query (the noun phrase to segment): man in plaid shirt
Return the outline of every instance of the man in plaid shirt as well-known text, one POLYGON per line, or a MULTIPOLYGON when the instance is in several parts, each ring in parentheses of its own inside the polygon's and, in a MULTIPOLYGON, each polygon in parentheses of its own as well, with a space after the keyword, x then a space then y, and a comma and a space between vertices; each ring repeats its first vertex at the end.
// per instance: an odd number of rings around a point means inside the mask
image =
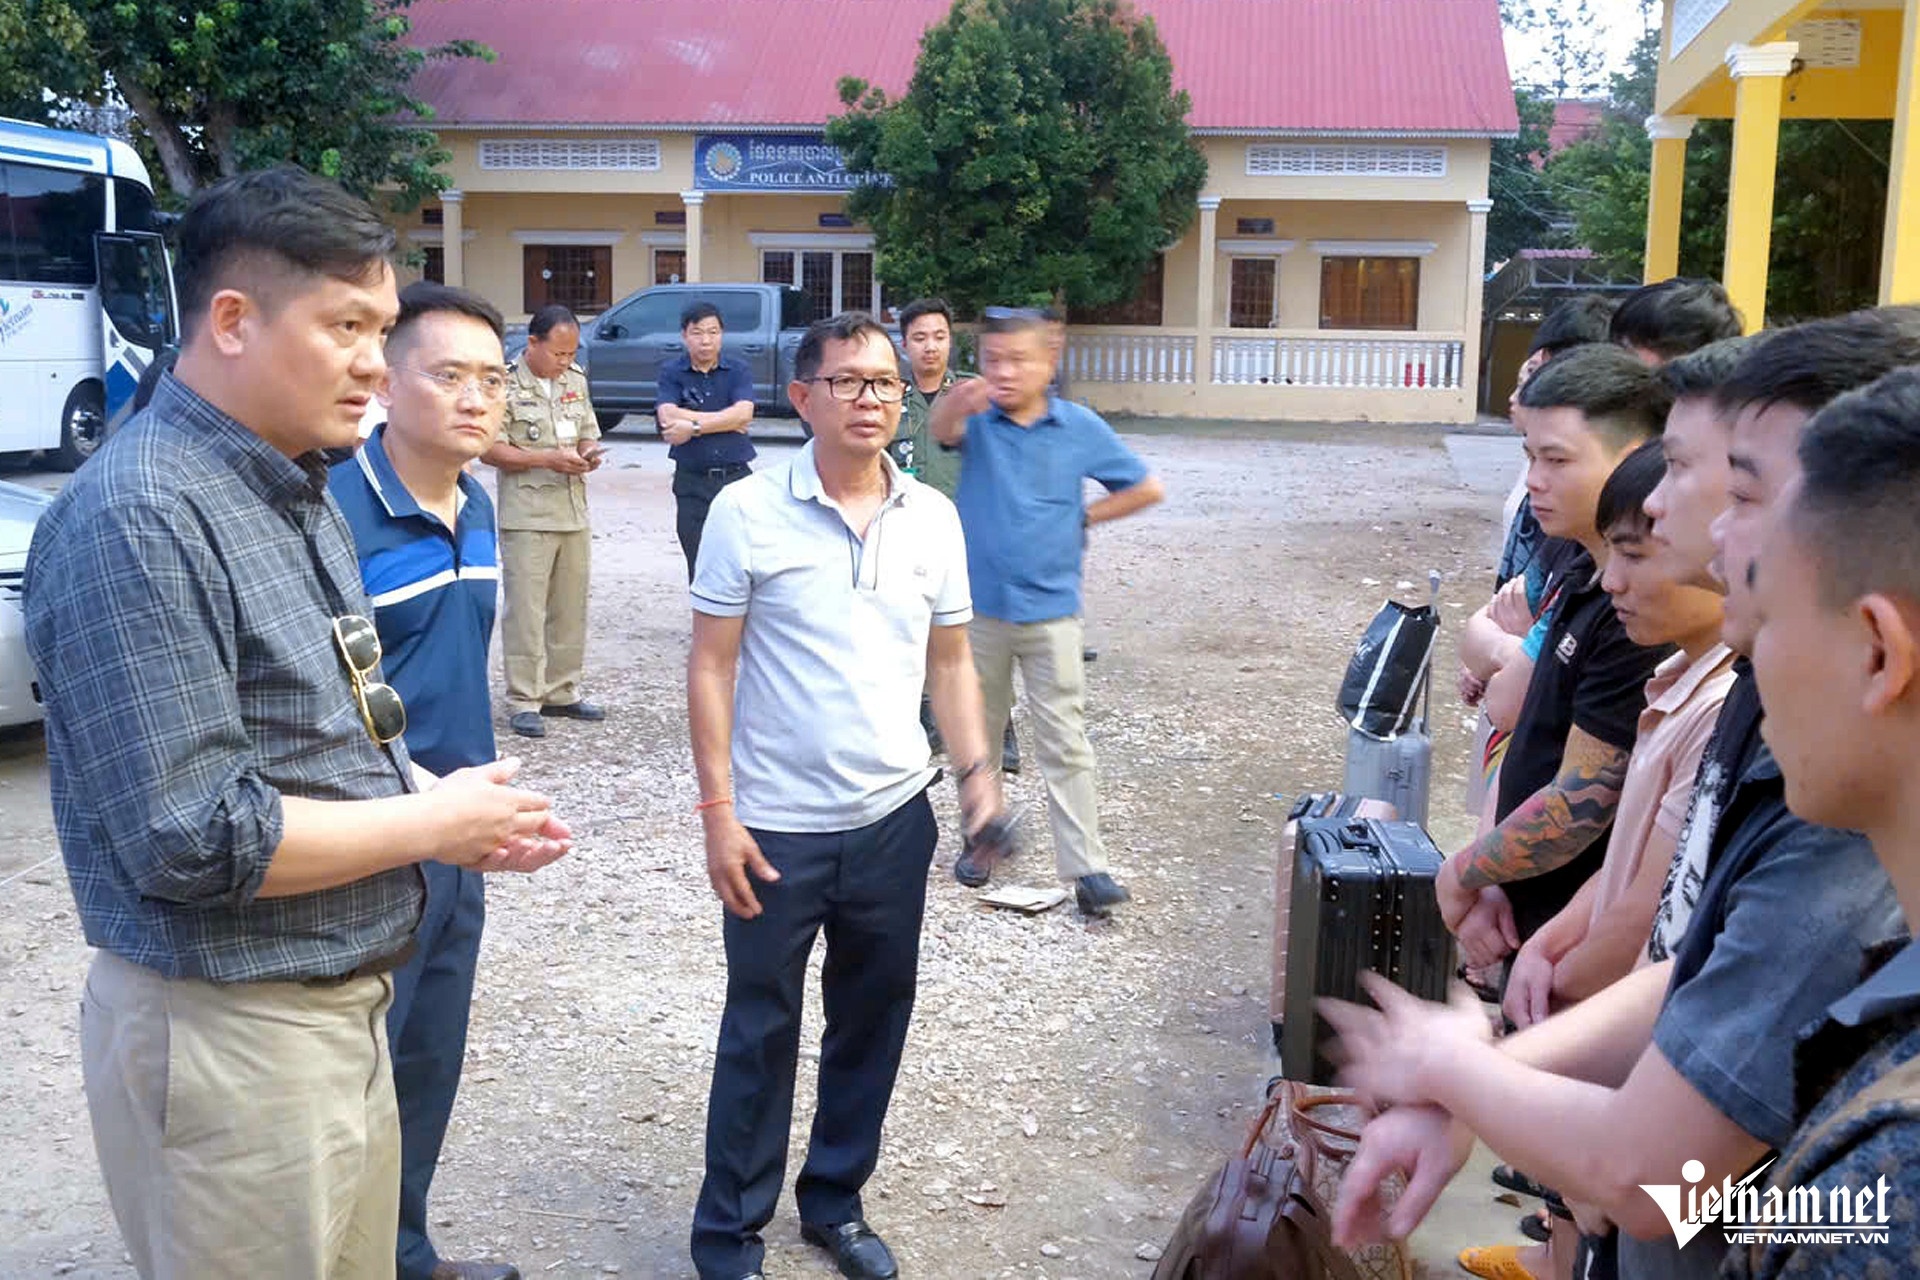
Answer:
POLYGON ((180 224, 177 265, 184 347, 147 409, 78 474, 38 524, 24 582, 28 642, 44 692, 53 805, 61 846, 87 942, 98 948, 82 1005, 83 1070, 96 1145, 116 1218, 141 1276, 392 1277, 400 1150, 383 1015, 422 910, 419 861, 432 858, 485 871, 536 869, 567 851, 568 833, 542 797, 511 787, 513 760, 435 777, 413 766, 403 745, 404 707, 379 672, 380 653, 347 526, 327 491, 323 449, 350 447, 384 365, 382 341, 398 310, 388 257, 394 235, 370 208, 329 183, 284 167, 230 179, 204 192, 180 224))

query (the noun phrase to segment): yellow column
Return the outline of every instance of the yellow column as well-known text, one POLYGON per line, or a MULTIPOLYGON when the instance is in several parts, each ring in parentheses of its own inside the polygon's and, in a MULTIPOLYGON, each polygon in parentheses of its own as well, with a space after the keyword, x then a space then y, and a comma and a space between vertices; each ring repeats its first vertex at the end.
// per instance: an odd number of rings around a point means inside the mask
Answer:
POLYGON ((681 194, 686 213, 686 234, 685 283, 702 283, 703 209, 707 193, 702 191, 686 191, 681 194))
POLYGON ((1217 250, 1217 212, 1222 200, 1219 196, 1203 195, 1198 198, 1198 253, 1196 267, 1196 331, 1194 355, 1194 384, 1206 385, 1212 381, 1212 333, 1215 326, 1215 281, 1217 250))
POLYGON ((1749 333, 1764 327, 1778 140, 1784 84, 1797 54, 1797 43, 1778 42, 1761 45, 1734 45, 1725 58, 1736 88, 1726 250, 1723 280, 1734 305, 1739 308, 1749 333))
POLYGON ((440 196, 443 211, 442 232, 443 276, 445 285, 464 288, 463 234, 463 207, 464 195, 462 191, 450 189, 442 192, 440 196))
POLYGON ((1679 253, 1684 193, 1684 173, 1687 143, 1696 122, 1692 116, 1649 116, 1645 127, 1653 144, 1644 266, 1644 283, 1655 283, 1679 275, 1679 253))
POLYGON ((1905 0, 1900 72, 1890 170, 1879 299, 1883 305, 1920 302, 1920 0, 1905 0))

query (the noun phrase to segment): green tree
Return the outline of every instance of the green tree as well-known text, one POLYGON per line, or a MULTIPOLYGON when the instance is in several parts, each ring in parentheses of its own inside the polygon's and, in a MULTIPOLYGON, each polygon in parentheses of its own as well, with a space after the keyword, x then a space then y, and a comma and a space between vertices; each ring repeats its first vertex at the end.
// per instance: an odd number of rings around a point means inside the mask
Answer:
POLYGON ((35 120, 46 117, 49 92, 57 97, 76 97, 85 84, 79 69, 88 63, 85 27, 65 0, 0 0, 0 69, 0 115, 35 120))
MULTIPOLYGON (((1892 132, 1886 121, 1788 120, 1782 124, 1778 154, 1767 312, 1774 321, 1833 314, 1872 303, 1877 295, 1880 236, 1860 231, 1882 225, 1892 132)), ((1627 69, 1615 77, 1599 136, 1568 148, 1549 163, 1545 172, 1557 195, 1574 213, 1577 242, 1595 251, 1616 271, 1638 275, 1643 263, 1651 152, 1643 121, 1652 112, 1658 53, 1657 33, 1637 46, 1627 69)), ((1701 120, 1688 143, 1679 267, 1683 274, 1717 278, 1723 268, 1731 154, 1731 123, 1724 120, 1701 120)))
MULTIPOLYGON (((445 184, 437 170, 449 157, 429 127, 433 110, 408 90, 414 73, 430 59, 493 56, 473 41, 455 41, 424 50, 408 44, 410 0, 2 0, 29 30, 64 30, 78 40, 41 39, 15 58, 14 79, 38 82, 62 97, 96 103, 118 96, 131 108, 172 192, 184 199, 214 179, 276 161, 290 161, 335 178, 363 195, 385 190, 400 207, 410 207, 445 184)), ((42 104, 36 115, 58 115, 58 104, 42 104)))
POLYGON ((1538 166, 1546 154, 1555 108, 1553 98, 1523 87, 1514 92, 1521 127, 1515 138, 1493 138, 1490 153, 1489 194, 1494 203, 1488 218, 1486 264, 1489 268, 1506 260, 1522 249, 1557 245, 1561 228, 1571 219, 1556 190, 1538 166))
POLYGON ((909 89, 897 100, 857 79, 842 79, 839 95, 850 110, 827 124, 826 139, 844 149, 851 168, 886 175, 887 182, 860 187, 849 200, 849 210, 874 229, 878 272, 891 287, 907 295, 939 292, 967 314, 988 303, 1060 301, 1075 307, 1099 306, 1129 297, 1157 254, 1178 240, 1194 218, 1207 164, 1187 129, 1188 95, 1173 89, 1171 64, 1151 19, 1137 14, 1126 0, 957 0, 947 17, 925 32, 909 89))

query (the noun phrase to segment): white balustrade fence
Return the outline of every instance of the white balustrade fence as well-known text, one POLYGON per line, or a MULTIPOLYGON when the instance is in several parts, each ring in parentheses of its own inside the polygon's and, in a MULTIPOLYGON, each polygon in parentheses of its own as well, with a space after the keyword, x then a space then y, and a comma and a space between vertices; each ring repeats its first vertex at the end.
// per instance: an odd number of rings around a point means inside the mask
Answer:
POLYGON ((1063 363, 1068 382, 1193 384, 1195 373, 1195 337, 1190 334, 1146 334, 1098 332, 1069 332, 1063 363))
POLYGON ((1461 386, 1464 343, 1449 338, 1380 338, 1300 336, 1220 337, 1213 339, 1212 382, 1222 385, 1269 385, 1349 389, 1458 390, 1461 386))

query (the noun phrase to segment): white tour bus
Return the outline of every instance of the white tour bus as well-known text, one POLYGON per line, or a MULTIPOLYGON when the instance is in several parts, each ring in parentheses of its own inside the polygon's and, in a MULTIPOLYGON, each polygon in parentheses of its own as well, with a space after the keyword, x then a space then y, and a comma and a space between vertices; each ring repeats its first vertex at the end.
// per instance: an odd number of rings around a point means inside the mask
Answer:
POLYGON ((58 465, 71 470, 85 460, 127 414, 141 373, 162 349, 177 340, 177 303, 148 171, 132 147, 118 140, 0 118, 0 453, 45 450, 58 465))

